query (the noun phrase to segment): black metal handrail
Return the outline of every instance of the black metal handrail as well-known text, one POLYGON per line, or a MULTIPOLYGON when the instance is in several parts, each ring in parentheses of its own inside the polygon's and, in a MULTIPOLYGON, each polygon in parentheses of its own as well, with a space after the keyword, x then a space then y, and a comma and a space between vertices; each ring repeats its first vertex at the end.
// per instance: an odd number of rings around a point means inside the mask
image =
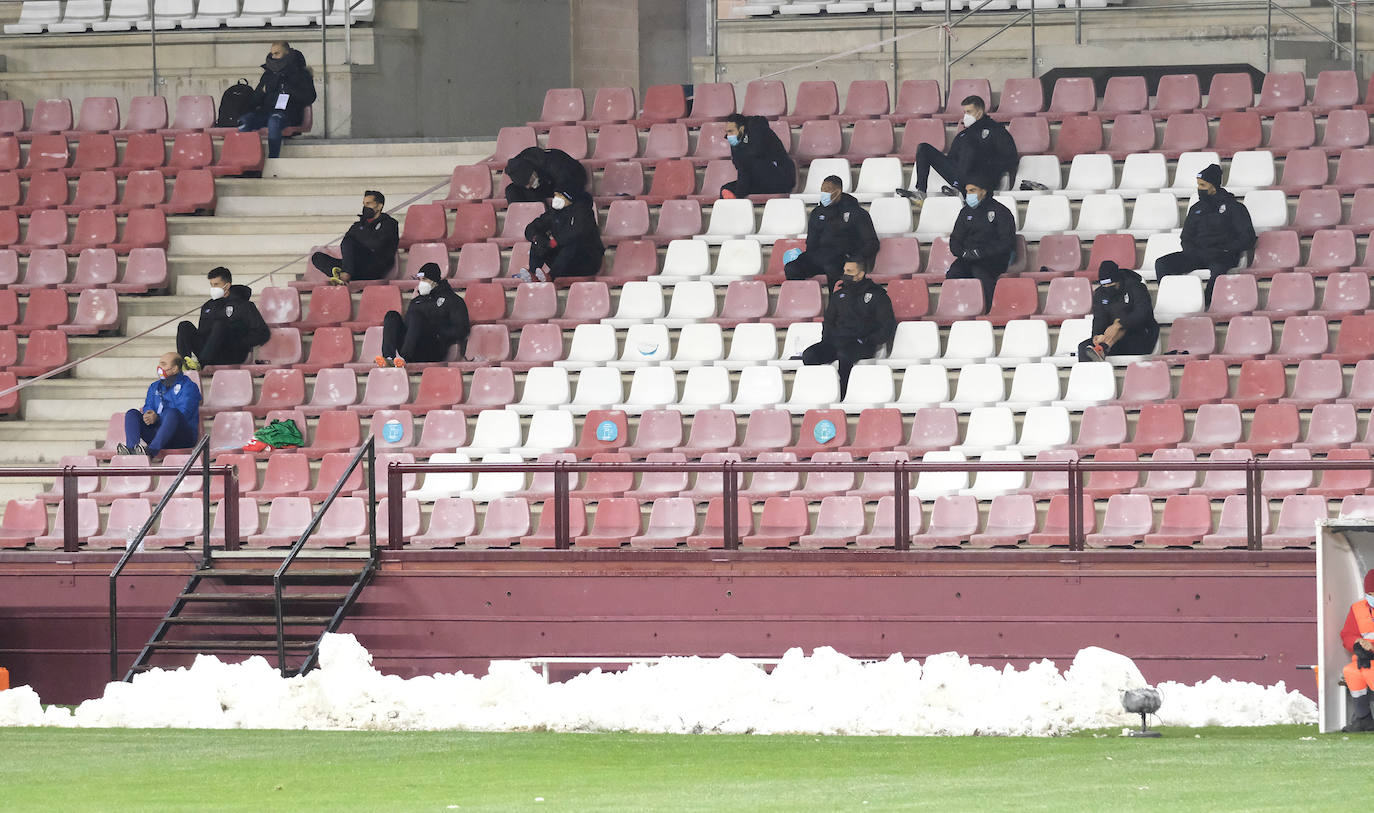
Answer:
MULTIPOLYGON (((112 680, 118 679, 118 608, 117 579, 134 554, 140 549, 146 536, 160 519, 164 509, 199 458, 202 465, 201 495, 203 512, 202 537, 203 567, 210 557, 211 520, 210 515, 210 479, 212 472, 209 450, 209 436, 203 436, 192 450, 190 457, 181 467, 135 537, 131 539, 125 551, 108 577, 109 597, 109 627, 110 649, 109 654, 112 680)), ((64 477, 65 521, 64 532, 69 534, 75 530, 75 473, 66 473, 64 477)), ((237 504, 236 471, 233 466, 226 466, 214 471, 226 477, 226 505, 232 493, 233 502, 237 504)))
POLYGON ((375 438, 370 436, 354 455, 349 464, 300 536, 288 551, 273 577, 277 649, 280 669, 283 676, 287 676, 286 659, 285 626, 283 604, 283 579, 311 535, 318 529, 323 517, 344 486, 348 478, 365 457, 367 461, 367 470, 369 550, 368 568, 374 567, 378 557, 376 530, 375 438))

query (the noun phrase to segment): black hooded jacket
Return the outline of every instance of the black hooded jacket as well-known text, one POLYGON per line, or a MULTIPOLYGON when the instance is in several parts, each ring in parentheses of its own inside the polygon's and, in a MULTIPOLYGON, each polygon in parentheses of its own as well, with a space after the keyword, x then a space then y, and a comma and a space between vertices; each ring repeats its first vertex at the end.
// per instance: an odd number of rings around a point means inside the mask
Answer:
POLYGON ((877 256, 880 244, 869 215, 854 197, 843 192, 830 206, 818 206, 812 210, 809 218, 806 243, 806 251, 825 264, 842 264, 850 260, 861 261, 870 267, 877 256))
POLYGON ((282 59, 283 65, 279 71, 270 70, 268 61, 263 64, 263 73, 254 91, 253 102, 255 111, 268 114, 277 110, 279 94, 286 93, 289 97, 285 111, 285 125, 298 127, 302 122, 304 109, 316 100, 316 93, 312 74, 307 67, 303 54, 292 48, 282 59))
POLYGON ((562 150, 531 147, 521 152, 507 163, 505 171, 512 181, 521 186, 528 187, 531 173, 537 173, 538 183, 532 188, 541 198, 548 199, 557 191, 562 190, 581 197, 586 196, 587 174, 581 163, 562 150))
POLYGON ((732 161, 736 167, 758 164, 775 165, 795 179, 795 166, 788 154, 788 148, 771 128, 766 118, 762 116, 747 116, 738 143, 730 147, 732 161))
POLYGON ((526 228, 526 238, 533 243, 543 243, 561 250, 570 250, 584 256, 599 256, 605 253, 595 212, 590 198, 577 198, 560 210, 549 207, 544 214, 534 219, 526 228))
POLYGON ((227 294, 219 299, 207 300, 200 310, 199 331, 205 335, 218 324, 225 324, 233 330, 237 345, 245 347, 255 347, 266 343, 270 336, 270 331, 251 298, 251 289, 244 285, 231 285, 227 294))
POLYGON ((376 257, 383 258, 395 256, 399 242, 399 223, 388 213, 381 213, 375 219, 365 220, 360 217, 346 232, 345 237, 351 237, 376 257))
POLYGON ((895 334, 897 324, 891 301, 884 288, 868 277, 856 282, 845 281, 831 293, 824 317, 822 339, 827 342, 842 342, 857 341, 876 347, 890 344, 895 334))
POLYGON ((1005 271, 1016 248, 1016 220, 1010 210, 991 196, 987 196, 978 207, 964 207, 959 213, 949 239, 949 246, 954 256, 979 265, 994 268, 999 272, 1005 271))
POLYGON ((1153 303, 1145 283, 1135 271, 1118 268, 1112 275, 1115 285, 1100 285, 1093 291, 1092 322, 1092 336, 1101 335, 1115 320, 1120 320, 1124 329, 1133 337, 1141 337, 1138 342, 1153 347, 1159 336, 1159 326, 1153 314, 1153 303))
POLYGON ((1257 238, 1248 210, 1242 202, 1226 189, 1218 187, 1214 195, 1201 197, 1189 209, 1184 222, 1181 238, 1181 247, 1188 255, 1202 259, 1209 263, 1219 261, 1233 262, 1237 255, 1254 247, 1257 238))
POLYGON ((414 296, 408 306, 408 312, 412 312, 425 316, 428 324, 433 325, 440 331, 444 339, 450 342, 464 342, 470 331, 470 318, 465 302, 452 288, 446 280, 439 280, 428 294, 414 296))
POLYGON ((972 125, 965 128, 956 134, 947 154, 949 159, 955 163, 960 173, 958 180, 965 183, 977 175, 991 176, 999 181, 1003 173, 1011 173, 1013 180, 1020 160, 1014 140, 1004 125, 985 114, 972 125))

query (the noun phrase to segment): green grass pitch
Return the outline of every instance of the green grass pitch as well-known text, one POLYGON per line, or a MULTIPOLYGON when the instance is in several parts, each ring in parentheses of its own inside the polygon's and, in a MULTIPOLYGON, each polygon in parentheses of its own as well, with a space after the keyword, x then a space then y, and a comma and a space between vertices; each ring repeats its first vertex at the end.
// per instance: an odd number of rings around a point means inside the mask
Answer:
POLYGON ((0 810, 403 810, 863 810, 1350 810, 1358 766, 1374 760, 1374 735, 1316 735, 1315 727, 1287 726, 1252 729, 1165 729, 1162 740, 1124 740, 1117 730, 1058 738, 938 738, 510 733, 0 729, 0 810))

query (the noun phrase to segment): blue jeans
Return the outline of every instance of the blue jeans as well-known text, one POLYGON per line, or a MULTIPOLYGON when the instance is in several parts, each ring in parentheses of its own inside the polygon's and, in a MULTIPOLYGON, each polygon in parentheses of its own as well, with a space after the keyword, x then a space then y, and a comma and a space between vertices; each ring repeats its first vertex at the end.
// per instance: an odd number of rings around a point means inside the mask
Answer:
POLYGON ((183 414, 174 409, 168 409, 153 426, 144 424, 142 411, 138 409, 129 409, 125 415, 125 427, 126 445, 132 448, 141 443, 147 443, 149 457, 155 455, 166 449, 183 449, 193 447, 197 441, 198 428, 190 424, 183 414))
POLYGON ((253 111, 241 117, 239 131, 244 132, 256 131, 266 127, 268 132, 268 158, 279 158, 282 139, 282 132, 285 126, 285 111, 275 111, 266 113, 262 111, 253 111))

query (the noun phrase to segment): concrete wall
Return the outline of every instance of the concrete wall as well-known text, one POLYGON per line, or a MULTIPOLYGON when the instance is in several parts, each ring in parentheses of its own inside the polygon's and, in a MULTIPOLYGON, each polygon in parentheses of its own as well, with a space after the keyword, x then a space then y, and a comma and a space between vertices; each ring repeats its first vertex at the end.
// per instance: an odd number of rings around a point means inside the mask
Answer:
MULTIPOLYGON (((639 18, 639 92, 652 85, 685 83, 691 81, 692 29, 691 25, 693 10, 699 18, 705 13, 699 0, 661 0, 641 3, 639 18)), ((698 21, 697 30, 704 29, 704 22, 698 21)))
POLYGON ((639 86, 640 45, 639 0, 573 0, 571 8, 572 54, 573 84, 587 91, 589 103, 591 92, 599 87, 622 86, 635 87, 639 86))

